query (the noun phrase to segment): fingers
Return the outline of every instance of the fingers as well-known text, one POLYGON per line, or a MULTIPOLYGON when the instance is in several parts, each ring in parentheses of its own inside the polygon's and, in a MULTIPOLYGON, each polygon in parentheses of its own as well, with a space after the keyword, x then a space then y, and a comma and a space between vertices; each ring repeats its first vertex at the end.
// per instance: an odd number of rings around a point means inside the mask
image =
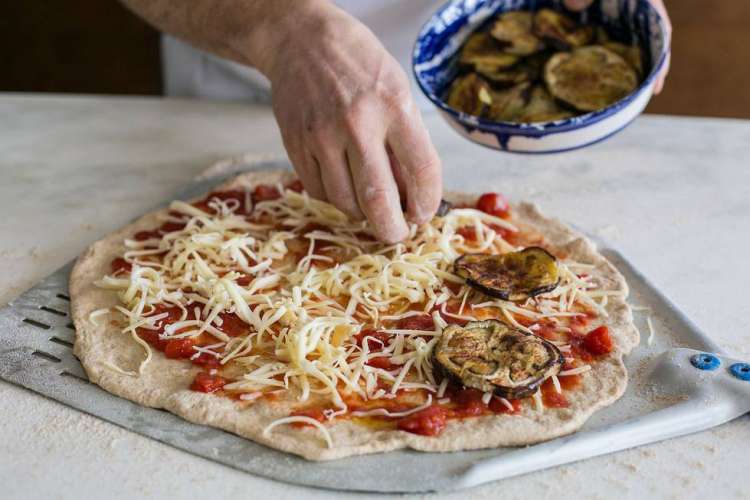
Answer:
POLYGON ((654 88, 654 93, 658 95, 663 89, 667 75, 669 71, 670 64, 671 58, 671 54, 668 54, 665 63, 656 80, 654 88))
POLYGON ((564 0, 564 4, 567 9, 576 11, 585 9, 590 6, 593 2, 593 0, 564 0))
POLYGON ((392 124, 387 137, 388 144, 393 152, 394 161, 392 163, 396 179, 405 192, 408 219, 419 224, 425 223, 431 219, 437 210, 442 196, 442 176, 440 160, 421 119, 420 115, 416 109, 411 109, 400 117, 392 124))
POLYGON ((320 166, 320 176, 327 200, 351 218, 357 220, 363 219, 364 215, 359 207, 348 161, 340 141, 325 140, 316 145, 316 157, 320 166))
POLYGON ((310 153, 306 153, 303 168, 294 167, 306 191, 311 197, 325 201, 328 199, 321 179, 321 173, 319 165, 316 159, 310 153))
MULTIPOLYGON (((652 5, 659 13, 664 21, 664 25, 666 33, 666 43, 671 47, 672 24, 665 6, 663 0, 651 0, 652 5)), ((668 53, 664 65, 657 78, 654 88, 654 93, 659 94, 663 89, 667 75, 669 71, 671 58, 671 53, 668 53)))
POLYGON ((348 157, 357 198, 360 207, 371 224, 376 236, 381 240, 387 243, 393 243, 404 240, 408 234, 408 227, 401 209, 398 188, 392 172, 385 146, 382 141, 368 139, 364 140, 361 135, 356 134, 347 150, 348 157))
POLYGON ((286 134, 282 134, 282 139, 287 152, 288 157, 309 195, 317 199, 326 200, 326 194, 323 187, 319 165, 306 148, 286 134))

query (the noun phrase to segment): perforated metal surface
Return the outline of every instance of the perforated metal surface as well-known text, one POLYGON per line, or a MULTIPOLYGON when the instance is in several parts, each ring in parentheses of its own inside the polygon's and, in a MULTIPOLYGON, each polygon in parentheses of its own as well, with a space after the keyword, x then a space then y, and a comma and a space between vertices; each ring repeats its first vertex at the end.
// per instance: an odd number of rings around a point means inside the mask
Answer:
MULTIPOLYGON (((403 451, 317 463, 273 450, 220 430, 189 423, 164 411, 146 408, 114 396, 89 383, 83 370, 72 351, 75 333, 68 312, 67 282, 72 265, 67 265, 48 277, 5 307, 0 309, 0 378, 33 390, 75 408, 186 451, 244 471, 287 482, 334 489, 401 492, 452 489, 470 484, 464 480, 470 467, 486 459, 517 452, 506 449, 484 450, 469 452, 434 454, 403 451)), ((636 418, 668 406, 662 398, 652 398, 637 389, 644 381, 643 364, 667 348, 680 345, 717 353, 718 347, 705 336, 618 253, 603 247, 602 252, 623 272, 631 287, 631 302, 649 308, 652 320, 658 325, 660 333, 653 345, 642 344, 627 360, 631 383, 626 395, 614 405, 595 415, 585 426, 584 430, 601 430, 626 420, 636 418)), ((210 189, 228 176, 201 181, 177 197, 187 199, 210 189)), ((259 169, 280 164, 262 163, 239 170, 259 169)), ((484 477, 484 481, 512 475, 512 473, 484 477)), ((607 447, 591 451, 591 455, 607 453, 607 447)), ((644 332, 644 318, 636 318, 640 328, 644 332)), ((545 466, 540 459, 538 469, 545 466)))

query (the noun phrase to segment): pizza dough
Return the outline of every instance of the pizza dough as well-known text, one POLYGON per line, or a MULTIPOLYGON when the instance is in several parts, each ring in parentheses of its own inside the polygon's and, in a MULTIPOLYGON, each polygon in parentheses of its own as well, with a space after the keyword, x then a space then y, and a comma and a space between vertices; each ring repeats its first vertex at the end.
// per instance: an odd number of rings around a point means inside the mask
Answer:
MULTIPOLYGON (((296 404, 294 399, 280 399, 272 404, 241 405, 229 398, 189 390, 189 385, 200 369, 185 361, 168 359, 157 351, 138 377, 124 372, 137 369, 143 358, 143 350, 130 336, 121 333, 114 312, 90 320, 91 312, 119 304, 116 293, 96 287, 94 283, 110 271, 110 262, 123 253, 123 240, 136 232, 153 228, 166 210, 145 215, 132 224, 91 245, 78 260, 71 275, 72 314, 76 328, 75 352, 92 382, 112 393, 146 406, 165 409, 192 422, 217 427, 274 448, 314 460, 328 460, 349 456, 408 448, 422 451, 441 452, 508 446, 528 445, 574 432, 597 410, 614 402, 622 395, 627 384, 627 373, 621 358, 639 343, 639 335, 633 324, 631 311, 626 302, 627 286, 623 277, 595 248, 589 240, 561 223, 545 216, 532 204, 520 203, 514 207, 514 221, 521 229, 543 233, 546 247, 566 254, 574 260, 596 266, 589 272, 602 284, 601 289, 623 291, 621 296, 611 296, 606 308, 609 316, 606 323, 616 344, 613 352, 592 365, 592 370, 582 375, 582 385, 567 394, 569 408, 545 408, 542 412, 525 405, 520 415, 500 415, 451 420, 440 435, 433 437, 417 435, 397 430, 378 430, 344 420, 326 424, 334 445, 328 448, 319 431, 312 427, 278 426, 265 435, 262 430, 276 419, 286 416, 296 404)), ((286 183, 295 177, 289 170, 274 170, 243 174, 218 189, 226 189, 278 182, 286 183)), ((446 198, 454 203, 473 202, 475 195, 447 193, 446 198)))

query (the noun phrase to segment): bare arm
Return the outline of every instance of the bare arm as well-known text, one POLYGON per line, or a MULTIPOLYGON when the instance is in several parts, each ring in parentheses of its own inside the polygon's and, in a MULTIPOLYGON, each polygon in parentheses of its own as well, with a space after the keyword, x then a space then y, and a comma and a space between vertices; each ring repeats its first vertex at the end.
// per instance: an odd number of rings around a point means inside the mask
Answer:
POLYGON ((366 27, 327 0, 122 0, 132 9, 158 28, 185 39, 203 49, 258 69, 271 80, 274 110, 289 157, 307 190, 313 196, 330 202, 353 218, 367 218, 378 237, 387 242, 402 241, 408 234, 406 219, 420 223, 429 220, 437 209, 442 192, 440 162, 411 95, 408 79, 400 66, 366 27), (401 209, 401 199, 406 200, 406 218, 401 209))
POLYGON ((228 1, 206 0, 121 0, 127 7, 161 31, 186 40, 196 47, 242 64, 255 67, 265 74, 267 70, 274 47, 282 44, 282 34, 289 29, 290 16, 286 14, 291 8, 291 4, 313 8, 317 1, 304 0, 299 2, 291 0, 232 0, 228 1))

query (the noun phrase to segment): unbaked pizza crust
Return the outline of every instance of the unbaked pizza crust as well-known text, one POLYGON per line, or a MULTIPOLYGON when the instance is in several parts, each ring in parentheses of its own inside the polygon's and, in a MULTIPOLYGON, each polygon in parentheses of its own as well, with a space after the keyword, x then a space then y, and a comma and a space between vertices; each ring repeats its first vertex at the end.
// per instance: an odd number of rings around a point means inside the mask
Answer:
MULTIPOLYGON (((606 306, 609 316, 607 323, 617 346, 613 353, 592 365, 592 370, 582 375, 582 384, 574 391, 566 392, 569 408, 536 410, 525 404, 520 415, 499 415, 451 420, 439 436, 427 437, 396 430, 376 430, 345 420, 326 425, 335 446, 327 448, 320 432, 312 427, 276 426, 269 435, 263 435, 263 429, 274 420, 287 415, 298 404, 291 398, 271 402, 246 403, 219 396, 192 391, 188 388, 199 368, 186 361, 169 360, 157 351, 139 376, 126 375, 122 370, 136 372, 145 352, 129 335, 120 333, 119 313, 112 313, 89 320, 92 311, 118 305, 115 293, 96 287, 94 283, 110 272, 110 262, 123 253, 123 240, 137 232, 158 226, 167 209, 146 215, 128 226, 91 245, 78 260, 72 272, 70 282, 71 308, 76 330, 75 353, 80 360, 90 380, 110 392, 145 406, 165 409, 192 422, 221 428, 273 448, 296 454, 311 460, 327 460, 356 455, 410 448, 423 451, 440 452, 532 444, 575 432, 597 410, 612 403, 622 395, 627 385, 627 372, 621 358, 639 343, 639 334, 633 324, 631 311, 625 300, 627 286, 623 277, 595 248, 589 240, 556 220, 546 217, 532 204, 520 203, 514 207, 514 223, 543 234, 548 248, 568 254, 570 259, 597 266, 588 273, 594 275, 605 290, 623 290, 622 296, 612 296, 606 306)), ((244 174, 230 181, 219 189, 289 181, 295 176, 288 170, 270 170, 244 174)), ((476 196, 448 192, 445 197, 452 202, 472 202, 476 196)))

